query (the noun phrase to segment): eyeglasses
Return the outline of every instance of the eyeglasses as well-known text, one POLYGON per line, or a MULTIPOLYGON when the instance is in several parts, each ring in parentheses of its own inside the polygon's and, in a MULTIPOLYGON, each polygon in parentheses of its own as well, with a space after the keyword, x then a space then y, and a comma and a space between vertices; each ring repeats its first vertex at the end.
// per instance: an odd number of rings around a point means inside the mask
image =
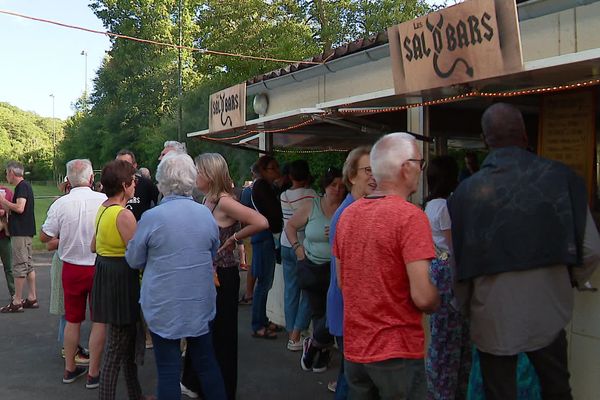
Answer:
POLYGON ((426 160, 423 158, 421 159, 407 159, 407 161, 418 162, 419 162, 419 166, 420 170, 424 170, 427 164, 426 160))
POLYGON ((365 166, 367 167, 360 167, 356 169, 359 170, 364 170, 367 175, 372 176, 372 168, 369 166, 365 166))

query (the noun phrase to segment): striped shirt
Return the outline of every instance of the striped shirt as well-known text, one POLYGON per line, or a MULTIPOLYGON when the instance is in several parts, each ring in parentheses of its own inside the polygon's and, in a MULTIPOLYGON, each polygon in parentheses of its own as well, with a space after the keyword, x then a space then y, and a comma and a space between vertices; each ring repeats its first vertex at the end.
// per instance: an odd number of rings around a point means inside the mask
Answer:
MULTIPOLYGON (((310 188, 298 188, 294 189, 289 189, 282 193, 280 197, 282 213, 283 214, 284 230, 287 223, 297 209, 298 209, 303 205, 305 201, 309 201, 318 196, 314 190, 310 188)), ((281 237, 281 246, 291 247, 292 245, 285 234, 285 232, 282 232, 281 237)), ((304 230, 298 232, 298 242, 302 243, 304 239, 304 230)))

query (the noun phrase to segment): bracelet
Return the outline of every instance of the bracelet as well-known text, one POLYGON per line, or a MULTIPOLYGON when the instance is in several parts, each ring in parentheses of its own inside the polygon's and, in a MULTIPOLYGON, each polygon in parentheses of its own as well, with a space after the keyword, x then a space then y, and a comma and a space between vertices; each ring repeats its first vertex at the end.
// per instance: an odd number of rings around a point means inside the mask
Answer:
POLYGON ((295 242, 292 246, 293 250, 295 251, 300 247, 303 245, 298 242, 295 242))
POLYGON ((242 244, 243 244, 243 240, 238 239, 236 236, 236 232, 234 232, 233 236, 232 236, 237 245, 242 244))

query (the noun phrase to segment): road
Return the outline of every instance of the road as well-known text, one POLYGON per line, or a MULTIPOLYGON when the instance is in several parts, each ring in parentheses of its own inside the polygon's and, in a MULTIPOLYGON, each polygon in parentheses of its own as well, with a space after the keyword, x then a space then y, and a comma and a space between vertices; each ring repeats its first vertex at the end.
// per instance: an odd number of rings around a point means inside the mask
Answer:
MULTIPOLYGON (((62 377, 64 366, 63 359, 59 356, 61 347, 56 340, 58 318, 48 312, 50 284, 50 253, 35 253, 34 260, 36 266, 38 297, 41 308, 17 314, 0 314, 0 400, 62 400, 69 399, 88 400, 97 399, 98 391, 85 389, 85 379, 81 378, 73 384, 62 384, 62 377)), ((302 371, 300 367, 300 354, 286 350, 287 335, 282 335, 276 340, 252 339, 250 326, 251 306, 239 306, 239 363, 238 400, 287 399, 333 400, 333 394, 327 391, 327 382, 336 378, 340 360, 339 354, 335 353, 329 370, 321 374, 302 371)), ((146 351, 146 363, 139 369, 139 377, 144 393, 155 393, 156 373, 152 351, 146 351)), ((8 294, 2 274, 0 278, 0 302, 8 304, 8 294)), ((127 399, 123 377, 120 373, 117 399, 127 399)), ((89 321, 82 325, 84 344, 89 333, 89 321)))

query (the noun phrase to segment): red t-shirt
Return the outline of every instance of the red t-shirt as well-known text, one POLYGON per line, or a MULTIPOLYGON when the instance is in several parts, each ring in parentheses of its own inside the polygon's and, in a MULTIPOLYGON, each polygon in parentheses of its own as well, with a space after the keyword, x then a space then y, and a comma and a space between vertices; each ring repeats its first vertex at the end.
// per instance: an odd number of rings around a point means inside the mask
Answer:
POLYGON ((392 195, 383 197, 357 200, 344 211, 339 220, 333 246, 333 253, 341 262, 342 291, 344 300, 344 357, 355 363, 368 363, 397 358, 418 359, 424 357, 424 334, 422 324, 422 313, 411 300, 406 264, 415 261, 435 258, 435 254, 429 222, 423 211, 400 197, 392 195))
MULTIPOLYGON (((12 202, 13 198, 13 192, 8 188, 4 186, 0 185, 0 189, 3 189, 5 192, 5 197, 8 201, 12 202)), ((0 239, 3 239, 7 237, 4 229, 3 231, 0 231, 0 239)))

